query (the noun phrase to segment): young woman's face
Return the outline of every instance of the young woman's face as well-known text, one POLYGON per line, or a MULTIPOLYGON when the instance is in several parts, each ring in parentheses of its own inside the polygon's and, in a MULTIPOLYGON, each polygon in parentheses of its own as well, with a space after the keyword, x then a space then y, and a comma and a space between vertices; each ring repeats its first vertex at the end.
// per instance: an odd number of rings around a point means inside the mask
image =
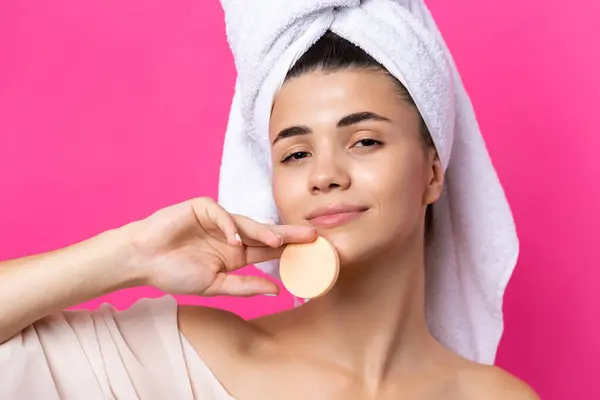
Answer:
POLYGON ((435 201, 441 192, 442 175, 434 150, 429 151, 424 148, 420 135, 420 120, 417 110, 399 95, 394 82, 382 72, 359 70, 346 70, 337 72, 315 71, 287 81, 276 97, 272 112, 269 133, 272 147, 273 189, 276 205, 284 223, 315 226, 321 235, 331 240, 339 252, 342 264, 359 263, 390 249, 423 235, 423 219, 426 205, 435 201))

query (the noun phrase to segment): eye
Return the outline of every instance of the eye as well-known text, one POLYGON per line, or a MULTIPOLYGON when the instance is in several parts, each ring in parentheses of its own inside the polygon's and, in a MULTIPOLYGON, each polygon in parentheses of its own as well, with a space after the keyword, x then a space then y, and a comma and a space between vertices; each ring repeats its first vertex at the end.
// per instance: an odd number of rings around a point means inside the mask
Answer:
POLYGON ((373 139, 366 138, 359 141, 354 145, 357 147, 371 147, 383 144, 381 142, 373 139))
POLYGON ((309 153, 304 151, 298 151, 300 152, 295 152, 284 157, 281 162, 283 163, 287 163, 293 161, 299 160, 308 157, 309 153))

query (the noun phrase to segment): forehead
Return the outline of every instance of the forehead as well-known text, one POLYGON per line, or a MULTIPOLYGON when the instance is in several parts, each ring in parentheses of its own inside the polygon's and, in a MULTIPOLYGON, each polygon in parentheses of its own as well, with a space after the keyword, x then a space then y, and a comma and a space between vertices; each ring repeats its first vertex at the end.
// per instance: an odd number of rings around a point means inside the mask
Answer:
POLYGON ((365 70, 349 70, 330 72, 317 70, 291 79, 284 84, 274 99, 271 117, 271 131, 281 129, 288 125, 299 124, 305 124, 338 120, 341 115, 357 112, 370 111, 385 115, 390 119, 403 108, 409 106, 407 102, 402 100, 397 86, 389 76, 382 72, 365 70))

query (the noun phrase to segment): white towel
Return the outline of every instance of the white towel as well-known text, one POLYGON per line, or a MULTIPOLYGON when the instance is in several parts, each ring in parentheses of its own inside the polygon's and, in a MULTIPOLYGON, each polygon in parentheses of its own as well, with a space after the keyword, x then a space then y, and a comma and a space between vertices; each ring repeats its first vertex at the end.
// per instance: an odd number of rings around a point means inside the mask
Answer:
MULTIPOLYGON (((260 221, 278 223, 279 219, 271 191, 268 125, 273 98, 295 61, 329 29, 366 51, 407 87, 428 127, 445 170, 446 177, 444 192, 435 205, 433 239, 427 250, 426 311, 429 328, 437 339, 464 357, 482 363, 493 364, 503 329, 502 299, 518 257, 518 240, 511 211, 481 135, 471 103, 449 51, 429 11, 421 0, 221 0, 225 13, 228 40, 233 53, 238 75, 225 139, 219 186, 219 202, 230 212, 246 215, 260 221)), ((268 262, 257 266, 277 278, 277 262, 268 262)))

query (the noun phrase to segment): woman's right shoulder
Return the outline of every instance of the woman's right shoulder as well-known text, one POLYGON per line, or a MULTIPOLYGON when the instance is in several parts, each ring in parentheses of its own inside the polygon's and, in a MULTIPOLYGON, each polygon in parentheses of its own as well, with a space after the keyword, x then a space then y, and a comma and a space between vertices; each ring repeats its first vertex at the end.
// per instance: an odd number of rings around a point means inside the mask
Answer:
POLYGON ((230 349, 241 349, 245 347, 257 336, 257 332, 249 323, 239 316, 234 313, 221 309, 203 306, 189 305, 178 305, 178 321, 180 332, 187 338, 197 351, 205 348, 208 343, 213 349, 215 345, 219 346, 223 346, 230 349))
POLYGON ((186 338, 193 349, 198 359, 227 387, 231 387, 248 366, 254 363, 257 350, 263 348, 262 344, 266 338, 261 332, 248 321, 229 311, 213 308, 198 306, 186 306, 180 305, 178 312, 178 322, 181 335, 186 338))

